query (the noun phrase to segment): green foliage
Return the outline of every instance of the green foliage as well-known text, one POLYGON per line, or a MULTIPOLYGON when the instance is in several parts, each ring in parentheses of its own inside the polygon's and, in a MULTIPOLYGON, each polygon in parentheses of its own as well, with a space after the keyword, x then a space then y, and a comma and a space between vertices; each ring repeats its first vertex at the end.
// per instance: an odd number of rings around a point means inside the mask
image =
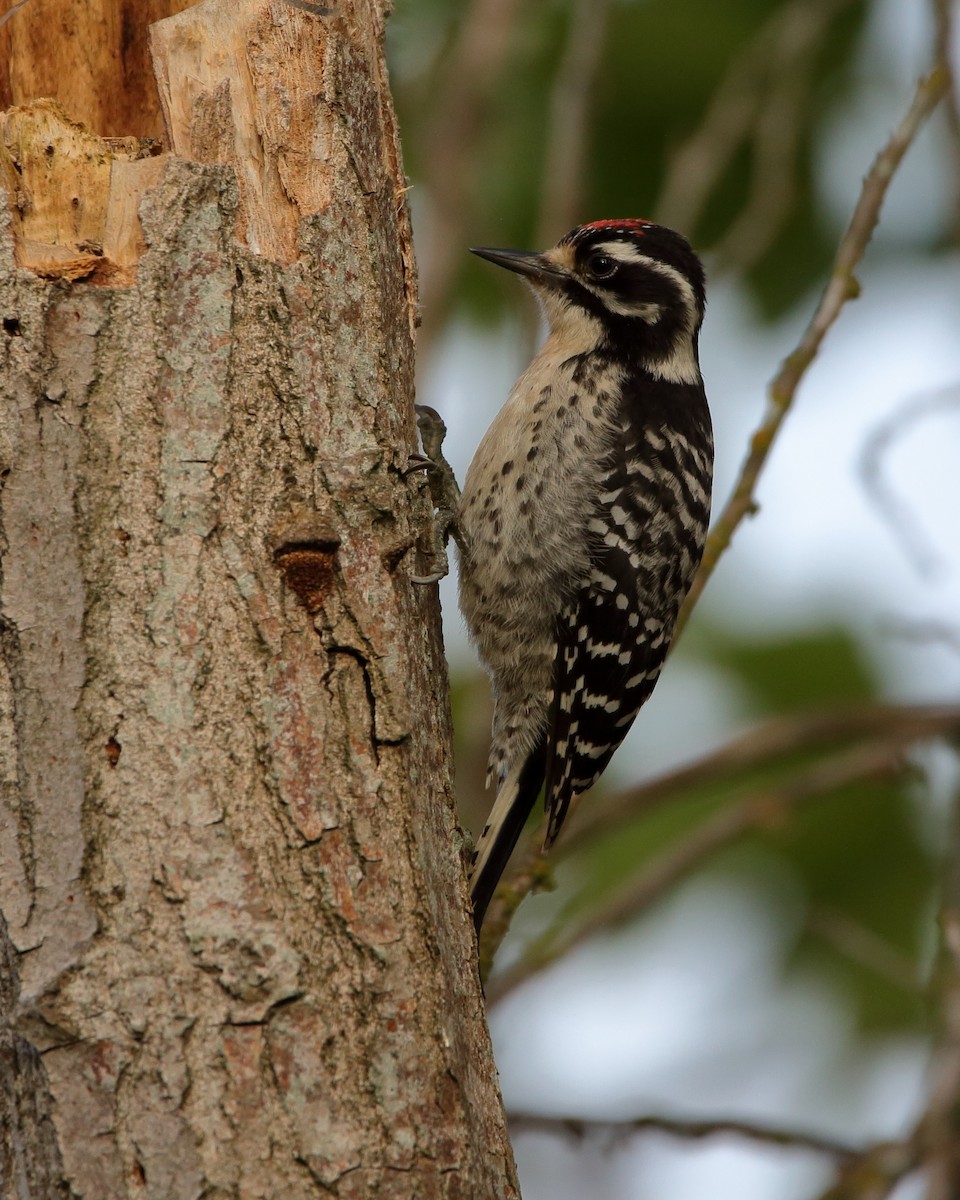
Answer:
MULTIPOLYGON (((655 215, 674 153, 701 126, 715 93, 735 63, 784 5, 778 0, 650 0, 611 6, 602 58, 590 89, 589 123, 578 220, 602 216, 655 215)), ((684 230, 703 252, 719 247, 757 188, 761 211, 785 180, 787 195, 770 244, 748 268, 746 277, 761 311, 772 317, 796 302, 822 279, 838 236, 815 185, 816 138, 832 110, 858 84, 856 52, 867 3, 837 3, 809 53, 798 52, 793 89, 795 95, 782 136, 785 160, 772 168, 756 160, 756 117, 717 179, 693 228, 684 230)), ((532 247, 543 198, 545 150, 550 138, 550 99, 565 48, 572 2, 520 6, 506 56, 485 101, 476 108, 475 125, 462 131, 471 150, 458 183, 463 193, 464 238, 484 244, 532 247)), ((427 175, 443 178, 443 164, 432 161, 438 112, 448 101, 447 56, 465 7, 442 0, 405 0, 390 28, 406 166, 416 190, 427 175)), ((456 298, 481 319, 501 310, 505 293, 487 272, 465 267, 456 282, 456 298)), ((769 106, 782 64, 773 61, 765 77, 760 54, 758 112, 769 106)))
POLYGON ((589 178, 591 207, 609 206, 612 215, 651 212, 655 206, 670 152, 696 128, 727 65, 778 4, 739 0, 721 5, 694 0, 657 0, 648 4, 631 4, 614 9, 602 75, 598 83, 589 178))
POLYGON ((794 631, 761 641, 725 630, 702 630, 698 645, 707 660, 735 679, 745 701, 758 714, 766 715, 865 703, 880 700, 879 682, 850 630, 840 626, 826 626, 794 631))
MULTIPOLYGON (((851 923, 879 939, 914 968, 914 978, 919 986, 922 930, 931 917, 938 863, 931 861, 919 835, 908 779, 848 786, 826 797, 822 803, 800 810, 779 834, 767 840, 800 882, 815 919, 822 912, 827 929, 851 923)), ((827 970, 846 990, 864 1028, 912 1027, 925 1016, 920 996, 825 939, 818 923, 798 940, 789 959, 789 966, 827 970)))

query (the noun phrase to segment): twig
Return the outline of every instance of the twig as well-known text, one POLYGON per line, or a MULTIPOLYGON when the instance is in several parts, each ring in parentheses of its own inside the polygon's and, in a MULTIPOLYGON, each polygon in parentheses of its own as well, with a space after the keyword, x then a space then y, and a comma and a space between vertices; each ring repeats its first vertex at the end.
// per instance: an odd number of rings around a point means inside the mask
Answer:
POLYGON ((513 967, 494 979, 487 990, 488 1002, 494 1004, 597 932, 638 915, 711 856, 751 832, 783 824, 798 807, 853 782, 895 774, 901 768, 905 744, 887 739, 868 742, 836 755, 786 783, 751 794, 747 799, 728 805, 704 820, 692 833, 651 860, 638 875, 629 880, 578 921, 572 919, 533 943, 513 967))
POLYGON ((692 762, 621 793, 597 801, 578 809, 555 852, 561 858, 582 850, 588 844, 708 781, 720 785, 747 772, 760 770, 789 755, 814 752, 833 744, 868 737, 891 737, 902 743, 945 735, 960 736, 960 705, 882 705, 859 709, 843 709, 776 718, 692 762))
POLYGON ((549 124, 541 190, 541 208, 534 245, 545 248, 577 222, 584 168, 584 153, 587 140, 589 112, 594 80, 600 64, 609 9, 609 0, 575 0, 570 18, 566 44, 554 78, 549 105, 549 124))
POLYGON ((927 1200, 953 1200, 960 1192, 960 792, 954 802, 952 841, 940 914, 940 953, 934 993, 939 1010, 940 1034, 932 1066, 933 1076, 927 1108, 919 1127, 922 1132, 924 1166, 928 1168, 928 1185, 927 1200))
POLYGON ((856 710, 842 709, 773 719, 692 762, 625 791, 607 797, 591 797, 588 804, 575 807, 561 839, 548 860, 541 852, 543 827, 532 834, 519 861, 499 890, 488 912, 481 942, 481 975, 486 978, 495 953, 508 930, 515 911, 528 893, 549 889, 554 863, 576 854, 625 825, 672 802, 709 781, 718 790, 731 786, 746 773, 761 771, 790 756, 815 753, 852 740, 888 738, 903 746, 930 738, 946 736, 960 737, 960 706, 879 705, 856 710))
POLYGON ((941 1040, 932 1059, 933 1080, 927 1106, 908 1137, 900 1142, 878 1144, 843 1166, 834 1185, 821 1195, 820 1200, 886 1200, 909 1174, 923 1168, 927 1178, 926 1200, 954 1200, 960 1192, 960 1017, 960 793, 955 799, 952 844, 940 916, 941 940, 937 988, 941 1020, 941 1040))
POLYGON ((920 419, 960 408, 960 390, 954 388, 949 391, 921 397, 910 402, 874 429, 867 438, 861 456, 861 478, 878 511, 897 536, 904 551, 921 574, 932 574, 941 564, 935 548, 925 540, 916 522, 911 519, 907 509, 884 479, 882 457, 889 449, 908 429, 913 430, 920 419))
POLYGON ((871 1146, 860 1155, 843 1165, 831 1186, 819 1196, 819 1200, 887 1200, 905 1179, 920 1166, 920 1151, 916 1133, 901 1141, 880 1142, 871 1146))
POLYGON ((0 27, 2 27, 13 15, 27 4, 30 0, 18 0, 10 9, 0 16, 0 27))
POLYGON ((446 60, 444 75, 435 102, 435 119, 424 140, 425 183, 432 204, 427 243, 417 254, 421 261, 420 295, 423 314, 419 351, 421 356, 445 314, 444 305, 467 242, 465 229, 472 216, 472 181, 471 168, 491 98, 514 40, 514 25, 522 7, 521 0, 473 0, 460 23, 455 42, 446 60))
POLYGON ((734 222, 712 251, 719 266, 729 264, 745 270, 762 259, 782 227, 796 193, 796 159, 804 105, 809 92, 817 50, 836 12, 849 1, 828 0, 827 4, 792 6, 783 11, 783 25, 776 58, 769 64, 770 88, 754 125, 751 162, 751 189, 745 205, 734 222))
POLYGON ((778 65, 792 60, 797 22, 810 22, 823 28, 838 11, 850 4, 853 0, 825 0, 818 6, 807 0, 795 0, 773 12, 742 51, 734 58, 713 94, 701 124, 672 156, 655 210, 658 218, 692 234, 721 176, 762 115, 771 78, 775 85, 778 65))
POLYGON ((906 992, 915 994, 919 986, 917 967, 894 946, 867 927, 841 911, 825 908, 818 908, 809 913, 807 927, 849 960, 862 966, 906 992))
POLYGON ((861 1149, 839 1140, 803 1131, 755 1125, 746 1121, 730 1119, 698 1120, 649 1115, 623 1120, 603 1120, 533 1114, 507 1113, 511 1133, 551 1133, 581 1139, 591 1136, 606 1136, 615 1141, 634 1135, 652 1132, 679 1138, 696 1140, 721 1136, 734 1136, 763 1144, 786 1148, 807 1150, 844 1160, 856 1158, 864 1153, 861 1149))
POLYGON ((960 100, 958 96, 956 75, 950 57, 954 33, 954 0, 935 0, 933 7, 936 27, 935 42, 936 56, 951 74, 951 83, 947 90, 945 107, 953 181, 953 227, 952 232, 954 241, 960 240, 960 100))
POLYGON ((678 620, 677 632, 682 630, 718 562, 743 519, 756 510, 754 492, 773 445, 795 397, 799 385, 829 331, 847 302, 860 293, 854 273, 873 234, 889 184, 924 121, 943 97, 949 84, 949 73, 942 63, 919 82, 908 112, 876 158, 865 179, 860 196, 849 225, 840 243, 826 288, 797 348, 785 359, 770 386, 767 412, 752 438, 751 447, 734 490, 708 538, 701 567, 678 620))
POLYGON ((486 985, 492 968, 494 957, 509 929, 516 912, 525 898, 530 894, 552 890, 553 859, 544 855, 541 849, 546 831, 546 819, 527 843, 520 863, 498 887, 493 901, 488 909, 481 932, 479 947, 479 972, 482 983, 486 985))
POLYGON ((779 8, 760 28, 748 45, 732 59, 725 74, 713 93, 702 122, 672 154, 654 211, 656 219, 693 233, 709 198, 723 172, 744 140, 762 105, 765 67, 778 40, 781 27, 785 19, 785 10, 779 8))
POLYGON ((934 644, 951 652, 956 655, 960 655, 960 626, 946 621, 928 620, 913 620, 896 615, 887 618, 880 625, 881 630, 893 637, 922 644, 934 644))

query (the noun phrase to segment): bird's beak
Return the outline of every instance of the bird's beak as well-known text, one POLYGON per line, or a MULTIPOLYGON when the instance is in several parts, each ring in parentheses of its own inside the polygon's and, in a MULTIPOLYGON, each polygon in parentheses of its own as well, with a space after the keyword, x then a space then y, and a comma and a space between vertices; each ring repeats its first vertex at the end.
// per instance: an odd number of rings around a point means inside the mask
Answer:
POLYGON ((568 279, 567 273, 554 262, 542 254, 535 252, 504 249, 471 247, 470 252, 523 276, 530 278, 532 282, 555 283, 568 279))

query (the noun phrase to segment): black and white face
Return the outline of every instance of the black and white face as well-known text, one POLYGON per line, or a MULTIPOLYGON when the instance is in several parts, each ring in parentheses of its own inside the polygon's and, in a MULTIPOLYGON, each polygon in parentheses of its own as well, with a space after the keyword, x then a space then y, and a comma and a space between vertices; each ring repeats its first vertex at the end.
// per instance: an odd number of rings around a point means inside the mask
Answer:
POLYGON ((638 320, 654 327, 668 319, 694 333, 702 321, 704 305, 704 275, 702 265, 684 238, 670 229, 642 220, 600 221, 574 229, 542 257, 562 268, 569 280, 570 299, 599 314, 638 320))
POLYGON ((697 361, 697 336, 703 319, 704 281, 702 264, 683 236, 651 221, 595 221, 572 230, 544 253, 513 250, 473 250, 479 255, 524 277, 538 298, 554 340, 573 355, 604 347, 616 358, 634 359, 653 377, 680 383, 700 383, 700 366, 697 361))
POLYGON ((643 220, 603 220, 572 229, 554 248, 543 253, 479 249, 473 252, 522 275, 534 289, 553 333, 574 349, 589 349, 604 342, 637 352, 653 374, 683 382, 699 379, 695 342, 703 317, 705 301, 703 265, 684 238, 672 230, 643 220))

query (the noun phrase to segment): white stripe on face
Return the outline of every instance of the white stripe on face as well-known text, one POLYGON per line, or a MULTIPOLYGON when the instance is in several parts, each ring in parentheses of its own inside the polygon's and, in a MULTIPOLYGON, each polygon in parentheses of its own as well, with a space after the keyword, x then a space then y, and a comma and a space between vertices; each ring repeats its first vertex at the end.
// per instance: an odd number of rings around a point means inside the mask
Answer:
MULTIPOLYGON (((688 279, 677 269, 644 254, 634 245, 621 241, 612 241, 598 244, 594 249, 622 263, 638 264, 672 282, 678 290, 685 304, 688 315, 688 325, 691 329, 700 315, 699 306, 695 293, 688 279)), ((605 298, 613 311, 620 311, 609 303, 609 298, 605 293, 605 298)), ((620 315, 636 315, 646 319, 640 312, 620 315)))
MULTIPOLYGON (((658 275, 674 285, 685 311, 684 332, 679 335, 668 353, 647 359, 644 364, 653 376, 675 383, 698 384, 701 378, 693 343, 694 332, 702 315, 696 295, 690 282, 679 270, 644 254, 634 245, 617 239, 597 244, 593 249, 625 265, 637 265, 658 275)), ((662 305, 649 301, 631 303, 618 299, 614 292, 581 277, 581 284, 599 298, 606 309, 619 316, 638 319, 653 327, 662 319, 664 310, 662 305)))
POLYGON ((671 353, 663 357, 651 357, 645 360, 645 366, 654 377, 678 384, 700 384, 701 375, 690 337, 686 337, 674 345, 671 353))

